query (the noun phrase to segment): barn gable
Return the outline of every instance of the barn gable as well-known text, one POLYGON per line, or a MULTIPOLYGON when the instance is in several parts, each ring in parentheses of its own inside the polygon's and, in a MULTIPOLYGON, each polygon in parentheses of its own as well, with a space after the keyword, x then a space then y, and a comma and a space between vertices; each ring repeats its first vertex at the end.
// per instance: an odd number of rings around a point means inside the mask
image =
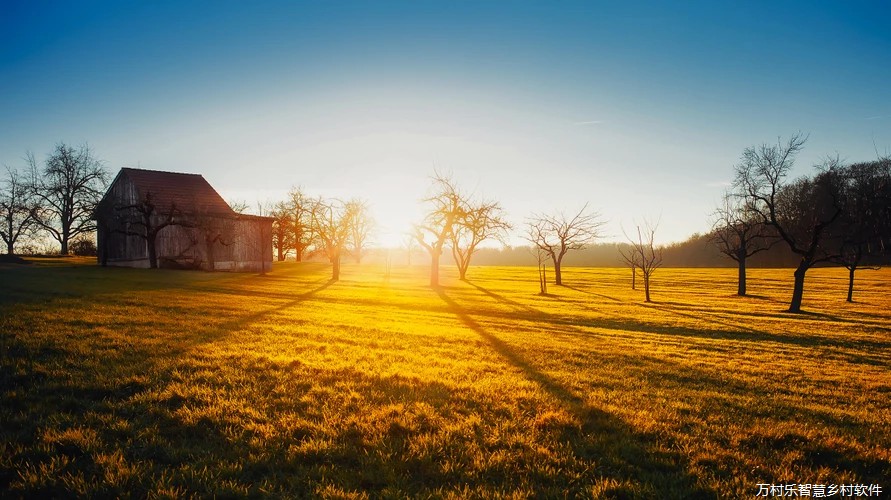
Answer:
POLYGON ((97 213, 99 260, 103 265, 138 267, 183 267, 213 270, 257 271, 270 268, 272 259, 271 218, 237 214, 201 175, 127 168, 122 168, 103 198, 97 213))

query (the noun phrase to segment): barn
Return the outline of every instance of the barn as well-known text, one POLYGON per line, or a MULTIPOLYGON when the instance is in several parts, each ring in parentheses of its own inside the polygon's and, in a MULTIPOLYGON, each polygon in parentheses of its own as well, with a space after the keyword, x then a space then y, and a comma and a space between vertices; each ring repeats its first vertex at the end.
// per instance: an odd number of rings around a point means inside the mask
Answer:
POLYGON ((150 268, 158 267, 256 272, 270 270, 272 261, 272 218, 236 213, 201 175, 130 168, 122 168, 115 178, 96 209, 98 261, 103 265, 150 268))

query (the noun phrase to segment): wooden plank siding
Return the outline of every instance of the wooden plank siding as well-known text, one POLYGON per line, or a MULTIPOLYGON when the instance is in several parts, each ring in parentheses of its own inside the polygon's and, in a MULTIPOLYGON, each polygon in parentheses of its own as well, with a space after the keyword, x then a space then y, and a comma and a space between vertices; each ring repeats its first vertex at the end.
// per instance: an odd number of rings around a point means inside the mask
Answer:
POLYGON ((272 256, 272 218, 240 214, 219 205, 222 199, 202 177, 189 174, 122 169, 109 188, 102 202, 104 209, 97 211, 99 262, 105 265, 150 268, 148 246, 146 237, 127 233, 138 232, 145 233, 142 214, 136 206, 150 199, 156 210, 152 212, 150 227, 157 227, 172 218, 173 223, 159 230, 155 239, 158 267, 191 268, 208 270, 257 272, 262 269, 271 270, 272 256), (183 190, 182 180, 198 191, 192 196, 183 190), (174 196, 163 192, 164 186, 176 183, 174 196))

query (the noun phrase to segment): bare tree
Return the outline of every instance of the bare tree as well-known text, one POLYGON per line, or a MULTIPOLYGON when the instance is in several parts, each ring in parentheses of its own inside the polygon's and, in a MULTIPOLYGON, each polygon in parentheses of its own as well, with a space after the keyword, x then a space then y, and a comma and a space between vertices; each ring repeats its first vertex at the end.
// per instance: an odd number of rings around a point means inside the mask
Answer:
MULTIPOLYGON (((234 244, 239 234, 235 229, 236 217, 243 217, 242 212, 247 211, 247 204, 244 202, 244 209, 235 216, 229 216, 197 210, 190 214, 187 220, 180 220, 178 225, 193 229, 189 233, 193 238, 193 244, 203 246, 206 263, 206 268, 211 271, 217 270, 217 248, 222 247, 227 247, 234 244)), ((260 262, 263 267, 262 255, 260 262)))
POLYGON ((317 200, 312 199, 303 191, 302 187, 293 187, 289 193, 289 198, 288 203, 292 213, 293 229, 293 246, 295 253, 295 259, 298 263, 302 261, 306 251, 316 242, 316 235, 314 231, 313 216, 313 210, 316 205, 317 200))
POLYGON ((753 209, 744 197, 730 193, 725 193, 722 206, 713 213, 713 227, 710 238, 720 252, 737 262, 738 266, 738 296, 746 296, 746 264, 748 258, 760 252, 768 250, 777 240, 770 237, 769 228, 753 209))
POLYGON ((631 288, 636 291, 636 282, 637 270, 640 266, 638 254, 634 246, 628 246, 622 245, 618 247, 621 258, 624 263, 630 267, 632 275, 631 288))
POLYGON ((14 254, 15 246, 20 237, 28 235, 37 224, 38 205, 35 199, 33 192, 28 183, 24 181, 16 170, 6 167, 7 175, 0 193, 0 229, 0 235, 6 245, 8 254, 14 254))
POLYGON ((371 242, 371 237, 375 227, 375 222, 367 202, 357 198, 348 202, 348 209, 352 216, 352 220, 348 244, 350 248, 350 252, 357 264, 361 263, 361 259, 371 242))
POLYGON ((108 174, 101 161, 96 158, 89 146, 84 145, 76 149, 61 142, 47 158, 43 170, 39 169, 33 154, 28 153, 26 159, 30 167, 31 185, 41 206, 37 219, 37 224, 59 243, 61 254, 68 254, 68 242, 78 235, 93 232, 96 228, 94 217, 95 209, 104 192, 108 182, 108 174))
POLYGON ((491 238, 502 239, 511 226, 505 219, 501 207, 497 202, 485 201, 465 201, 450 236, 452 253, 459 271, 460 280, 465 280, 467 271, 472 257, 480 243, 491 238))
MULTIPOLYGON (((540 247, 533 245, 530 250, 536 258, 538 275, 538 280, 540 292, 541 295, 547 295, 547 281, 546 268, 549 255, 543 250, 540 247)), ((526 239, 533 241, 536 235, 535 236, 536 227, 528 224, 526 239)))
POLYGON ((528 228, 527 235, 530 242, 550 256, 553 263, 556 285, 562 285, 562 273, 561 268, 562 260, 568 251, 582 249, 599 237, 601 228, 605 223, 598 212, 587 212, 589 206, 585 204, 574 216, 568 217, 563 213, 555 215, 534 214, 527 222, 528 228))
POLYGON ((464 205, 464 198, 451 179, 436 172, 433 177, 433 184, 431 188, 431 195, 424 200, 429 208, 423 221, 414 227, 415 238, 422 247, 426 249, 431 258, 431 264, 430 287, 437 287, 439 283, 439 267, 443 246, 450 237, 456 222, 461 216, 464 205), (429 237, 431 241, 425 241, 429 237))
POLYGON ((658 223, 652 224, 646 221, 642 229, 640 225, 636 226, 636 236, 629 236, 626 232, 626 237, 631 244, 632 250, 632 255, 631 260, 636 263, 641 272, 644 283, 645 297, 645 302, 651 302, 650 287, 650 280, 653 274, 662 264, 662 249, 655 246, 654 240, 655 232, 658 227, 658 223))
POLYGON ((315 233, 318 237, 324 252, 332 264, 332 281, 339 281, 341 266, 341 257, 350 236, 353 220, 353 213, 349 205, 339 200, 325 200, 320 198, 315 201, 311 212, 312 226, 315 233))
POLYGON ((289 252, 293 249, 295 242, 294 219, 294 212, 288 203, 280 201, 274 205, 273 209, 269 213, 273 219, 272 226, 272 242, 276 252, 277 261, 281 262, 285 260, 289 252))
POLYGON ((233 212, 240 214, 246 213, 249 207, 247 202, 243 200, 234 200, 228 203, 229 207, 231 208, 233 212))
POLYGON ((785 144, 780 140, 777 144, 746 148, 741 161, 736 167, 734 187, 745 197, 745 201, 759 220, 773 229, 776 233, 800 259, 794 274, 793 293, 788 312, 800 313, 806 272, 816 264, 834 259, 834 255, 827 251, 827 239, 830 229, 838 220, 842 213, 840 194, 841 178, 838 172, 837 160, 828 160, 821 171, 813 179, 803 178, 788 184, 784 182, 794 165, 794 160, 808 138, 796 133, 785 144))
POLYGON ((157 237, 161 230, 171 225, 186 224, 179 209, 175 204, 165 207, 157 207, 153 200, 153 193, 147 192, 141 200, 135 204, 114 206, 113 211, 116 220, 112 231, 132 236, 138 236, 146 241, 150 269, 158 268, 158 260, 156 246, 157 237))

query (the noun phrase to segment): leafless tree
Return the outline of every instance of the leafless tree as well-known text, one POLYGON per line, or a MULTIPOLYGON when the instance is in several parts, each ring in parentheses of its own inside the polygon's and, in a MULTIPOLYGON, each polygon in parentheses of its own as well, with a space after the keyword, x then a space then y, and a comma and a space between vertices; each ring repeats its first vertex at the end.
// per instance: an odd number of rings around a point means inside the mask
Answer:
POLYGON ((534 214, 527 222, 527 237, 532 244, 546 253, 551 259, 553 263, 556 285, 562 285, 561 263, 567 251, 583 249, 601 235, 600 230, 605 223, 598 212, 588 212, 588 207, 586 203, 574 216, 568 217, 563 213, 555 215, 534 214))
MULTIPOLYGON (((194 244, 203 247, 207 270, 214 271, 217 267, 217 254, 216 250, 220 247, 226 247, 235 244, 238 233, 235 228, 236 221, 234 217, 220 214, 207 213, 200 211, 195 211, 189 215, 188 219, 179 221, 181 226, 191 228, 190 234, 196 238, 194 244)), ((237 217, 241 217, 242 212, 247 211, 247 203, 244 208, 237 217)), ((261 268, 264 262, 261 255, 261 268)))
POLYGON ((273 219, 272 226, 272 242, 276 252, 277 261, 281 262, 285 260, 289 252, 293 249, 295 242, 294 219, 294 212, 288 203, 280 201, 275 204, 273 208, 269 213, 273 219))
POLYGON ((817 263, 831 260, 836 257, 828 250, 827 241, 831 228, 839 219, 843 211, 840 198, 841 180, 838 170, 837 160, 827 160, 822 170, 813 178, 802 178, 790 183, 784 182, 794 165, 794 160, 808 138, 799 134, 794 135, 787 141, 747 148, 735 170, 734 186, 744 197, 746 202, 758 220, 772 228, 776 233, 800 259, 794 274, 793 293, 788 312, 800 313, 806 272, 817 263))
POLYGON ((645 297, 645 302, 651 302, 650 285, 650 280, 653 274, 662 264, 662 249, 655 246, 654 240, 656 231, 658 227, 658 223, 653 224, 647 221, 644 224, 642 229, 640 225, 636 225, 636 235, 625 235, 632 247, 632 255, 631 260, 636 263, 641 272, 644 283, 645 297))
POLYGON ((640 266, 638 254, 635 246, 620 245, 618 248, 622 261, 630 267, 632 275, 631 289, 636 290, 636 282, 637 270, 640 266))
POLYGON ((157 237, 161 230, 169 226, 186 223, 178 207, 174 205, 163 207, 157 207, 153 200, 153 193, 147 192, 138 203, 111 207, 115 221, 112 231, 131 236, 136 236, 145 239, 149 261, 149 267, 155 270, 158 266, 158 260, 156 247, 157 237))
POLYGON ((415 238, 422 247, 426 249, 431 258, 431 264, 430 287, 437 287, 439 283, 439 267, 443 246, 449 240, 456 222, 462 215, 464 204, 464 197, 457 188, 452 179, 437 172, 433 177, 433 183, 431 187, 431 194, 424 200, 428 207, 424 220, 414 227, 415 238), (429 236, 430 242, 426 241, 429 236))
POLYGON ((320 198, 316 200, 311 211, 312 226, 315 233, 318 237, 324 252, 332 264, 332 281, 339 281, 341 266, 341 258, 351 232, 353 221, 353 214, 348 204, 338 200, 325 200, 320 198))
MULTIPOLYGON (((546 272, 547 262, 550 256, 543 250, 540 247, 533 245, 530 250, 536 258, 538 275, 538 282, 541 295, 547 295, 547 276, 546 272)), ((526 238, 530 241, 533 241, 535 234, 534 235, 535 227, 531 225, 527 225, 527 234, 526 238)))
POLYGON ((313 211, 317 201, 308 196, 301 187, 293 187, 289 193, 288 198, 288 203, 292 213, 293 229, 293 246, 295 253, 295 259, 298 263, 302 261, 306 251, 316 243, 316 235, 314 231, 313 216, 313 211))
POLYGON ((753 209, 744 197, 731 193, 725 193, 722 205, 713 213, 713 227, 710 236, 711 241, 716 245, 719 251, 737 262, 738 268, 738 296, 745 296, 747 283, 746 276, 746 264, 748 258, 760 252, 768 250, 778 240, 772 237, 769 228, 753 209))
POLYGON ((37 216, 39 207, 32 190, 28 183, 23 179, 16 170, 6 167, 7 175, 0 193, 0 231, 0 235, 6 245, 8 254, 14 254, 15 246, 20 237, 29 235, 37 224, 37 216))
POLYGON ((350 252, 357 264, 361 263, 361 259, 371 242, 372 234, 375 228, 375 221, 371 213, 370 207, 366 201, 356 198, 348 202, 348 209, 352 217, 351 226, 348 244, 350 248, 350 252))
POLYGON ((465 201, 450 236, 452 253, 459 271, 460 280, 464 280, 473 255, 480 243, 491 238, 502 239, 511 226, 504 218, 503 211, 497 202, 487 201, 465 201))
POLYGON ((96 158, 89 146, 83 145, 76 149, 61 142, 46 159, 44 167, 40 169, 32 153, 28 153, 26 159, 30 168, 30 183, 41 206, 37 219, 37 224, 59 243, 61 254, 68 254, 68 242, 78 235, 93 232, 96 228, 94 217, 95 209, 104 192, 108 182, 108 174, 101 161, 96 158))
POLYGON ((242 214, 248 211, 249 206, 247 202, 243 200, 235 200, 228 203, 229 207, 235 212, 239 214, 242 214))

